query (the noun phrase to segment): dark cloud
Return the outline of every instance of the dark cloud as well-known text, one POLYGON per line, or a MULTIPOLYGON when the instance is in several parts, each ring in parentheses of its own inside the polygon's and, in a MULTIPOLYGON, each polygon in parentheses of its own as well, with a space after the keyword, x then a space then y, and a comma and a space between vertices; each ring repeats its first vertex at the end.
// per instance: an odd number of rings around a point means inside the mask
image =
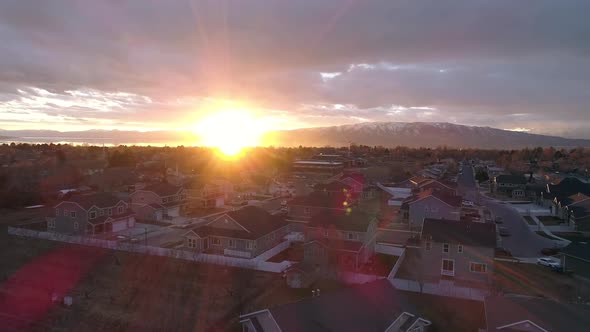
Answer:
MULTIPOLYGON (((587 19, 590 4, 587 0, 569 1, 539 0, 511 1, 326 0, 272 1, 261 0, 177 1, 47 1, 5 0, 0 3, 0 113, 30 110, 52 117, 82 118, 86 120, 136 121, 139 114, 144 122, 170 121, 174 115, 186 120, 196 110, 189 105, 174 103, 178 99, 211 97, 247 101, 264 109, 285 111, 302 124, 312 125, 369 120, 432 120, 531 129, 535 131, 590 137, 588 119, 590 95, 586 88, 590 80, 590 23, 587 19), (76 102, 73 106, 37 98, 38 104, 27 104, 17 89, 40 88, 67 100, 71 98, 66 91, 96 91, 102 95, 93 97, 94 104, 76 102), (151 99, 152 102, 125 100, 110 94, 120 91, 151 99), (323 81, 320 72, 342 72, 337 76, 323 81), (418 106, 429 107, 433 110, 411 109, 418 106), (516 118, 510 114, 527 114, 516 118)), ((3 116, 0 122, 15 121, 14 116, 3 116)))

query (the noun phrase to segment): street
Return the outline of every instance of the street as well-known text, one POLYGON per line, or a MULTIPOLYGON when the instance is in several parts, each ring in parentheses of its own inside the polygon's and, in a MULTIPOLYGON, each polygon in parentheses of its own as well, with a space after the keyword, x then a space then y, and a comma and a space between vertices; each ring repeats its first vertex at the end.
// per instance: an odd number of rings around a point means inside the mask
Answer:
POLYGON ((531 231, 522 217, 510 204, 504 204, 498 201, 486 197, 480 194, 475 181, 473 168, 469 165, 463 165, 463 174, 458 177, 458 188, 459 192, 464 198, 475 202, 485 206, 490 210, 494 217, 501 217, 504 223, 500 225, 507 228, 511 235, 506 237, 502 237, 502 243, 497 245, 510 251, 514 257, 523 257, 521 258, 539 257, 541 249, 554 246, 554 242, 531 231))

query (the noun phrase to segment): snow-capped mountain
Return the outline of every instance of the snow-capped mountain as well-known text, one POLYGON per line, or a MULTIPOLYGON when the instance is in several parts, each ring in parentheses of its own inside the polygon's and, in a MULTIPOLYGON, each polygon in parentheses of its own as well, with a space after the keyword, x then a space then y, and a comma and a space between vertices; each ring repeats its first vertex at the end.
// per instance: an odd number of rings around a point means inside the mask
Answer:
POLYGON ((358 124, 279 131, 269 133, 269 137, 274 141, 276 146, 346 146, 351 143, 367 145, 378 145, 390 147, 400 146, 417 147, 435 147, 442 146, 466 148, 494 148, 505 149, 544 146, 565 147, 590 146, 590 140, 582 139, 572 139, 505 130, 487 127, 470 126, 444 123, 414 122, 410 123, 396 122, 368 122, 358 124))

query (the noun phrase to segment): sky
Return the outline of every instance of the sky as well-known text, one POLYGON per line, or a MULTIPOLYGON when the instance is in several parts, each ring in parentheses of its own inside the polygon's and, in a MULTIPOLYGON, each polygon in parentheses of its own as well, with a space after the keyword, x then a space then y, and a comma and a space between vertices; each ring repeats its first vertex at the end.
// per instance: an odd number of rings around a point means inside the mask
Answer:
POLYGON ((483 126, 590 139, 590 1, 548 0, 445 1, 435 0, 208 0, 62 1, 2 0, 0 10, 0 129, 55 129, 64 131, 92 129, 189 129, 212 112, 226 109, 249 110, 277 130, 376 121, 431 121, 483 126))

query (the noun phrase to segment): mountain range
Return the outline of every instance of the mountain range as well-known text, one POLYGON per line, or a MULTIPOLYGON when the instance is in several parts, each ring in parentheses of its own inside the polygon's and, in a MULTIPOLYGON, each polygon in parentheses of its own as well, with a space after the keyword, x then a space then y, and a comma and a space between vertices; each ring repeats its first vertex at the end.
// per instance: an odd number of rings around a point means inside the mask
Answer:
MULTIPOLYGON (((528 147, 546 146, 565 147, 590 146, 590 139, 574 139, 512 131, 493 128, 433 122, 367 122, 358 124, 276 131, 267 132, 264 136, 264 141, 276 146, 346 146, 350 144, 377 145, 389 147, 401 146, 416 147, 433 147, 444 146, 462 148, 510 149, 528 147)), ((6 142, 70 142, 96 144, 116 144, 191 145, 198 144, 198 137, 194 133, 177 131, 151 131, 147 132, 112 130, 96 130, 65 132, 49 130, 0 130, 0 140, 6 142)))

